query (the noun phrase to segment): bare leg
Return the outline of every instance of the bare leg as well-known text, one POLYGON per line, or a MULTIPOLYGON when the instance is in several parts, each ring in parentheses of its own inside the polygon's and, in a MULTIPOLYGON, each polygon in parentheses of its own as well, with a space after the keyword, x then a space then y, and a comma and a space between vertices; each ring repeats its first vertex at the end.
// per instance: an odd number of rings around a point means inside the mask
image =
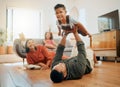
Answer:
POLYGON ((93 55, 94 59, 94 63, 97 63, 97 61, 95 53, 93 55))
POLYGON ((95 53, 94 54, 94 66, 99 66, 103 63, 102 62, 97 60, 95 53))

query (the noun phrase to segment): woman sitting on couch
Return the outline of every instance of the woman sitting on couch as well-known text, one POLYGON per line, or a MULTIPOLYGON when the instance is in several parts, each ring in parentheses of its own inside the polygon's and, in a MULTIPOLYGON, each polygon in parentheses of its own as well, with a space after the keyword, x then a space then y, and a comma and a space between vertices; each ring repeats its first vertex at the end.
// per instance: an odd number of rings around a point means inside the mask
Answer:
MULTIPOLYGON (((35 43, 32 39, 28 39, 30 40, 27 40, 25 45, 26 51, 27 55, 26 53, 27 63, 29 64, 33 64, 38 65, 42 67, 41 69, 48 69, 51 65, 52 60, 55 55, 55 52, 51 51, 48 51, 46 47, 42 45, 35 45, 35 43)), ((67 56, 63 56, 63 59, 67 58, 67 56)))

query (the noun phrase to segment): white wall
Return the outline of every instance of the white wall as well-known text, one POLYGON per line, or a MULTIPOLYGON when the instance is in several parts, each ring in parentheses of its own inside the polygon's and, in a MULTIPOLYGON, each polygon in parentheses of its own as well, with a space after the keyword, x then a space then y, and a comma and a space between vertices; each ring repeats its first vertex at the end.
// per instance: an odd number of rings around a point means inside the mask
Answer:
POLYGON ((66 6, 69 13, 70 9, 72 9, 72 7, 76 6, 78 9, 79 10, 83 8, 86 10, 86 16, 87 26, 86 26, 88 30, 90 33, 94 33, 98 32, 98 25, 97 20, 98 16, 99 16, 108 12, 110 12, 114 10, 119 9, 120 11, 120 0, 0 0, 0 28, 5 29, 6 29, 6 9, 10 7, 19 8, 23 8, 36 9, 42 12, 43 29, 48 30, 49 25, 50 26, 52 27, 52 31, 57 31, 56 24, 55 26, 56 22, 55 19, 56 21, 56 19, 54 11, 54 6, 58 3, 64 3, 66 6))
POLYGON ((112 11, 118 9, 119 9, 119 13, 120 11, 120 0, 67 0, 67 5, 68 3, 69 11, 72 7, 76 6, 78 9, 79 10, 84 8, 86 10, 86 14, 87 28, 89 32, 93 34, 94 33, 98 32, 98 25, 97 21, 98 23, 97 19, 98 21, 98 16, 99 16, 112 11))
POLYGON ((6 2, 4 0, 0 0, 0 28, 2 29, 6 29, 6 6, 4 2, 6 2))
MULTIPOLYGON (((73 14, 78 15, 79 15, 79 17, 81 16, 80 12, 82 9, 85 10, 85 18, 86 22, 82 24, 86 24, 84 25, 91 34, 97 33, 99 32, 98 27, 98 16, 99 16, 112 11, 118 9, 119 9, 119 13, 120 11, 120 0, 66 0, 68 12, 71 12, 71 9, 75 7, 78 9, 78 12, 73 14)), ((89 38, 83 37, 82 37, 86 45, 88 46, 90 44, 89 40, 90 42, 89 38)), ((80 18, 79 21, 81 21, 80 18)), ((74 10, 73 12, 75 12, 74 10)))

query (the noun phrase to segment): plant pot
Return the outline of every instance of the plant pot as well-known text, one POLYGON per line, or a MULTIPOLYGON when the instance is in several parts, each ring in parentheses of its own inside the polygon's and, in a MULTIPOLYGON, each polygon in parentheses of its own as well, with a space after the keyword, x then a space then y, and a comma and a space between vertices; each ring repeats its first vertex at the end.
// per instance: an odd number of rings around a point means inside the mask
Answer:
POLYGON ((6 54, 5 53, 5 47, 4 46, 0 46, 0 55, 6 54))
POLYGON ((12 54, 13 52, 13 46, 7 46, 7 54, 12 54))

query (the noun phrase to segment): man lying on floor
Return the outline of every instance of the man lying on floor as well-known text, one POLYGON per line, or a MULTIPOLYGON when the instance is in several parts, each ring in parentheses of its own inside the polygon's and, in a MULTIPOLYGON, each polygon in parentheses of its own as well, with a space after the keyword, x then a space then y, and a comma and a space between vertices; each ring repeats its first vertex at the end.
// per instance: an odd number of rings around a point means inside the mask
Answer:
POLYGON ((91 68, 89 60, 86 58, 86 54, 84 44, 82 40, 81 39, 78 34, 77 29, 74 29, 70 32, 72 32, 76 40, 77 47, 78 51, 78 55, 74 57, 64 60, 62 60, 62 57, 65 46, 66 40, 66 38, 69 32, 67 30, 65 33, 58 47, 57 46, 56 54, 53 60, 51 70, 50 76, 51 80, 55 83, 62 82, 64 80, 78 79, 82 78, 83 75, 86 74, 90 73, 92 70, 92 68, 91 68))

